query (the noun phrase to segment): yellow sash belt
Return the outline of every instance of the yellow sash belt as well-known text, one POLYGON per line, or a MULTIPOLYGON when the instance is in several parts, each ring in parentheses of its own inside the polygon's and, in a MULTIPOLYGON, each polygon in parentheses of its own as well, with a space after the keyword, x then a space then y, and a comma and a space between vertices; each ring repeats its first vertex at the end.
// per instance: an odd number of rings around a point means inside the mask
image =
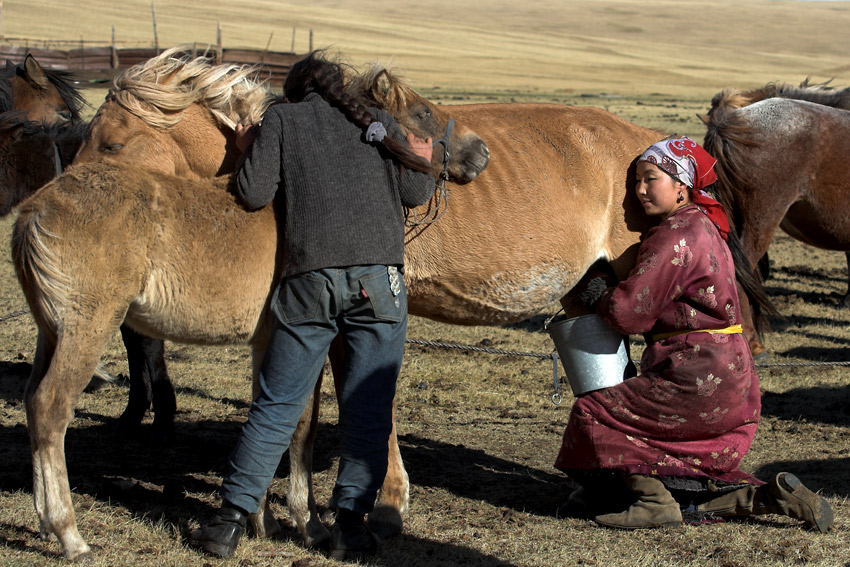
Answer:
POLYGON ((655 342, 672 337, 692 333, 696 333, 725 334, 736 334, 743 333, 742 326, 739 324, 720 329, 712 329, 690 330, 682 331, 678 332, 662 333, 652 336, 652 340, 655 342))

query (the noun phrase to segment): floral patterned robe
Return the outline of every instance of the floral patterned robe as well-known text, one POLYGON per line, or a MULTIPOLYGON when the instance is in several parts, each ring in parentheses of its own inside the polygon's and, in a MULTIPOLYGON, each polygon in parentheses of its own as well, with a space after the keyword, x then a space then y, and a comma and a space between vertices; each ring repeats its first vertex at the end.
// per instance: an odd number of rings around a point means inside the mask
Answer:
POLYGON ((640 248, 637 265, 626 280, 605 291, 597 305, 597 313, 612 327, 624 334, 645 334, 648 343, 641 360, 641 373, 614 387, 592 392, 575 400, 555 466, 579 478, 591 471, 611 469, 631 474, 655 475, 672 480, 717 480, 720 484, 763 483, 737 468, 750 447, 758 425, 761 404, 758 381, 750 350, 743 334, 712 334, 687 330, 720 329, 738 324, 739 305, 731 253, 710 220, 693 204, 677 210, 648 232, 640 248), (661 334, 684 332, 668 338, 651 338, 661 334))

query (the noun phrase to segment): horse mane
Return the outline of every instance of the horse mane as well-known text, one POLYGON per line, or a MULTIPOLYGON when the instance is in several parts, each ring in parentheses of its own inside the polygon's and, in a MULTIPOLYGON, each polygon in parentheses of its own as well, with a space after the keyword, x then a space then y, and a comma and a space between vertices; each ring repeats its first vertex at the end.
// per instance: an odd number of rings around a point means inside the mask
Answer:
POLYGON ((719 108, 730 109, 740 108, 768 98, 782 98, 806 101, 840 109, 850 110, 850 87, 838 90, 828 85, 830 81, 818 84, 811 84, 808 78, 797 87, 787 83, 769 83, 760 88, 747 91, 731 88, 725 89, 718 93, 712 98, 709 116, 719 108))
POLYGON ((9 131, 19 129, 21 139, 37 135, 42 135, 54 141, 59 149, 63 168, 71 163, 85 135, 88 124, 81 122, 51 124, 29 121, 23 111, 11 110, 13 111, 0 112, 0 135, 4 135, 9 131))
POLYGON ((277 100, 265 81, 256 80, 257 70, 253 66, 226 64, 216 65, 209 57, 188 55, 182 47, 178 46, 167 50, 152 59, 129 68, 115 78, 113 88, 108 96, 129 112, 153 127, 168 128, 179 122, 185 109, 196 103, 206 107, 220 124, 235 129, 237 123, 251 124, 259 122, 266 109, 277 100))
POLYGON ((350 93, 362 99, 368 104, 385 110, 391 114, 396 114, 400 110, 407 107, 412 99, 418 96, 405 77, 398 72, 387 68, 379 63, 373 61, 365 71, 353 75, 347 78, 347 86, 350 93))

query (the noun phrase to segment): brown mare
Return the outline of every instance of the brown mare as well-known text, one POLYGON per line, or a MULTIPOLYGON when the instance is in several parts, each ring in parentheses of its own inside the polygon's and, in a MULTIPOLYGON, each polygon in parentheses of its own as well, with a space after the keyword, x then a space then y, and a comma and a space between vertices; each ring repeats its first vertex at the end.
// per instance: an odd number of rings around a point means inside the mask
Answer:
MULTIPOLYGON (((34 498, 43 534, 58 536, 66 556, 73 560, 91 552, 76 528, 64 460, 63 437, 76 400, 109 337, 122 321, 150 336, 202 343, 250 342, 255 352, 262 352, 266 339, 266 305, 277 273, 275 213, 270 207, 254 213, 245 212, 225 189, 226 181, 191 181, 115 164, 83 164, 74 166, 24 203, 15 227, 13 255, 19 278, 39 328, 39 341, 26 396, 34 466, 34 498), (92 246, 106 242, 102 256, 84 252, 92 246), (255 242, 249 255, 234 252, 247 242, 255 242), (210 243, 187 250, 180 242, 210 243), (196 219, 217 219, 215 224, 196 219)), ((645 218, 626 186, 630 162, 659 135, 598 109, 539 105, 505 105, 452 106, 457 120, 488 131, 495 141, 492 164, 482 175, 463 186, 450 185, 450 206, 439 222, 412 231, 407 257, 410 305, 412 312, 453 322, 497 324, 524 319, 565 295, 593 262, 608 258, 621 277, 630 269, 645 218)), ((395 483, 390 504, 400 513, 406 504, 407 478, 396 449, 397 464, 387 477, 395 483)), ((309 481, 309 467, 298 476, 293 468, 291 484, 309 481)), ((292 452, 299 453, 298 439, 293 439, 292 452)))
POLYGON ((73 84, 73 76, 67 72, 44 69, 33 56, 28 54, 22 64, 16 65, 7 59, 5 68, 0 69, 0 112, 15 110, 23 111, 28 120, 49 124, 76 122, 80 120, 79 111, 85 103, 83 98, 73 84))
MULTIPOLYGON (((850 183, 839 165, 850 152, 850 111, 841 109, 850 107, 850 89, 836 90, 804 84, 800 87, 770 84, 760 89, 746 92, 725 90, 714 97, 711 110, 705 119, 708 127, 704 145, 718 160, 718 196, 728 206, 748 261, 753 267, 765 255, 778 227, 801 242, 829 250, 850 251, 850 228, 845 201, 850 191, 850 183)), ((758 336, 759 314, 751 315, 746 296, 742 294, 742 316, 753 353, 757 355, 766 351, 758 336)))

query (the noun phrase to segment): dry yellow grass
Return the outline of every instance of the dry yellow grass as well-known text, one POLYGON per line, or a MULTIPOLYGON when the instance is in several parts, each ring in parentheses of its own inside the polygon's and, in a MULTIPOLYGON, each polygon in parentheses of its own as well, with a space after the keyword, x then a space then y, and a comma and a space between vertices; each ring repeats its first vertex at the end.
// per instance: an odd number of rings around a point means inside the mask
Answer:
MULTIPOLYGON (((419 86, 468 91, 505 91, 563 93, 604 93, 633 96, 653 94, 709 99, 724 86, 755 87, 771 81, 834 80, 836 85, 850 84, 847 31, 850 27, 850 2, 807 2, 783 0, 644 1, 640 0, 433 0, 427 2, 368 0, 282 0, 161 0, 155 3, 160 47, 187 42, 215 43, 217 22, 221 23, 223 43, 229 47, 264 48, 268 42, 271 50, 289 51, 292 45, 292 27, 296 26, 295 52, 308 50, 308 30, 313 29, 313 47, 338 47, 355 63, 376 59, 395 62, 419 86)), ((3 5, 0 33, 7 38, 65 39, 109 42, 113 25, 119 42, 153 43, 151 0, 7 0, 3 5)))

